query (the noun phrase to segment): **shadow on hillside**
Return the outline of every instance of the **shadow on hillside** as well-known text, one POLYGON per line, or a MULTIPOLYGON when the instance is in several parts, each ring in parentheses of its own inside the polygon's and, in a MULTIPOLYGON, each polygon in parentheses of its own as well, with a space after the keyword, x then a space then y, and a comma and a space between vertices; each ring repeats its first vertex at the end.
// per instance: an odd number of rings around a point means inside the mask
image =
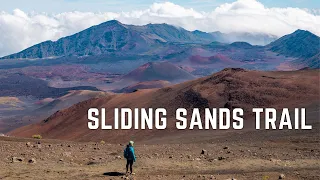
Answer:
POLYGON ((115 172, 106 172, 102 175, 107 176, 121 176, 125 175, 125 173, 115 172))

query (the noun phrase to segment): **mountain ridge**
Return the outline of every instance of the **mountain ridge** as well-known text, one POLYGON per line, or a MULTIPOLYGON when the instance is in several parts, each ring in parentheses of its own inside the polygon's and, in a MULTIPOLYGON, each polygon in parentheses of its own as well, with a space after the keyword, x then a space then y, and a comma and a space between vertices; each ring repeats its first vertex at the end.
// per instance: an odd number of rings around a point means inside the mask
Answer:
POLYGON ((320 37, 319 37, 308 31, 299 29, 294 32, 290 34, 284 36, 266 46, 269 49, 274 52, 275 52, 288 56, 299 58, 310 58, 314 56, 318 53, 320 52, 320 37))
MULTIPOLYGON (((230 43, 224 43, 235 37, 241 40, 241 33, 233 33, 226 34, 219 32, 206 33, 198 30, 190 31, 182 28, 167 24, 150 24, 138 26, 132 25, 127 25, 115 20, 112 20, 96 25, 70 36, 65 37, 55 41, 46 41, 33 46, 18 53, 0 58, 3 59, 31 60, 29 59, 51 60, 38 62, 34 61, 24 62, 24 66, 31 64, 43 65, 48 64, 63 64, 67 63, 80 64, 93 64, 97 62, 106 62, 126 60, 140 60, 145 62, 158 61, 168 61, 174 63, 178 63, 193 57, 203 57, 206 62, 208 57, 216 57, 220 56, 232 60, 229 65, 224 64, 215 68, 212 66, 211 68, 220 70, 226 67, 238 67, 253 68, 263 70, 270 70, 275 69, 282 64, 297 69, 304 67, 319 68, 319 56, 316 54, 320 52, 320 38, 308 31, 302 30, 297 30, 274 41, 265 46, 256 45, 243 41, 238 41, 230 43), (251 63, 257 63, 260 65, 255 65, 251 63)), ((265 40, 268 35, 242 33, 246 37, 254 38, 259 37, 265 40)), ((196 68, 205 68, 203 70, 193 72, 207 75, 210 71, 205 70, 206 67, 197 66, 196 68)), ((207 61, 211 64, 216 61, 207 61)), ((185 61, 186 65, 191 62, 185 61)), ((195 65, 193 60, 191 66, 195 65)))
MULTIPOLYGON (((178 27, 164 23, 162 24, 149 24, 140 26, 123 24, 116 20, 111 20, 88 28, 72 35, 66 36, 54 41, 49 40, 34 45, 17 53, 2 57, 0 59, 39 59, 48 58, 48 59, 71 56, 91 56, 124 52, 130 54, 139 54, 147 52, 151 49, 159 47, 164 43, 193 43, 208 44, 215 41, 226 43, 231 43, 235 41, 243 41, 243 35, 255 39, 257 35, 253 35, 246 33, 230 33, 226 34, 218 31, 208 33, 197 30, 193 31, 189 31, 181 27, 178 27)), ((274 39, 273 36, 266 41, 270 41, 274 39)), ((266 38, 266 35, 261 35, 262 38, 266 38)), ((259 34, 257 40, 260 37, 259 34)))
POLYGON ((208 40, 182 28, 177 28, 171 25, 165 24, 150 24, 142 26, 126 25, 115 20, 111 20, 88 28, 75 34, 61 38, 56 41, 47 41, 31 46, 31 47, 17 53, 0 58, 3 59, 32 59, 56 57, 67 56, 79 56, 96 55, 112 53, 116 51, 122 51, 131 52, 135 54, 148 51, 152 46, 156 46, 162 43, 168 42, 181 43, 189 43, 206 42, 208 43, 214 40, 213 38, 208 40))

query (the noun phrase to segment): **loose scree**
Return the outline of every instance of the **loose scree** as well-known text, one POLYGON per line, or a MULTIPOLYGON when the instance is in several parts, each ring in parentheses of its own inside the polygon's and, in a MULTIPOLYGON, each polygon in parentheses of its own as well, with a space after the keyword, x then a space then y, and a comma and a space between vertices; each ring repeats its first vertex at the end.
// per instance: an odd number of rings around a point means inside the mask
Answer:
MULTIPOLYGON (((132 109, 128 108, 114 108, 114 116, 113 125, 107 123, 106 110, 105 108, 97 109, 99 108, 90 108, 88 111, 88 128, 92 130, 101 129, 105 130, 118 129, 124 130, 135 129, 155 129, 162 130, 167 128, 167 110, 164 108, 159 108, 155 109, 151 108, 136 108, 132 109)), ((195 108, 190 112, 184 108, 178 108, 175 113, 176 123, 175 121, 176 128, 180 130, 191 129, 220 129, 224 130, 229 129, 234 129, 239 130, 244 128, 244 110, 240 108, 236 108, 231 110, 227 108, 205 108, 202 115, 199 108, 195 108)), ((283 108, 280 114, 275 108, 253 108, 251 112, 255 114, 255 128, 260 130, 264 119, 264 129, 305 129, 307 130, 312 129, 312 126, 306 124, 306 112, 305 108, 294 108, 294 115, 290 115, 290 112, 288 108, 283 108)))

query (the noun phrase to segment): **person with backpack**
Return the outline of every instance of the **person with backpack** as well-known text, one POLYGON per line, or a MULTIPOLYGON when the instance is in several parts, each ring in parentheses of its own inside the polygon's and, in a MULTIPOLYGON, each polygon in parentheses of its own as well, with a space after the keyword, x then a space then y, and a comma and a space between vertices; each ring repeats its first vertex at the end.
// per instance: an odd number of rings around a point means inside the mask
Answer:
POLYGON ((128 169, 129 169, 130 166, 130 173, 133 175, 134 174, 132 168, 133 164, 136 160, 133 144, 135 143, 132 141, 131 140, 125 149, 124 152, 124 156, 127 160, 126 168, 126 172, 129 173, 128 169))

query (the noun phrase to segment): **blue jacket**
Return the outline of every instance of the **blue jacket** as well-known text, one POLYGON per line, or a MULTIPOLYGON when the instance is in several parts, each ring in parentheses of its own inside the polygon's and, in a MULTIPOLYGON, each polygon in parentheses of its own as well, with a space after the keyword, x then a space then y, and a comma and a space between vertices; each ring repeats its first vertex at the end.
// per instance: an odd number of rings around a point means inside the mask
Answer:
POLYGON ((135 152, 134 151, 134 147, 132 146, 127 146, 124 151, 124 156, 127 160, 131 160, 136 161, 135 152))

